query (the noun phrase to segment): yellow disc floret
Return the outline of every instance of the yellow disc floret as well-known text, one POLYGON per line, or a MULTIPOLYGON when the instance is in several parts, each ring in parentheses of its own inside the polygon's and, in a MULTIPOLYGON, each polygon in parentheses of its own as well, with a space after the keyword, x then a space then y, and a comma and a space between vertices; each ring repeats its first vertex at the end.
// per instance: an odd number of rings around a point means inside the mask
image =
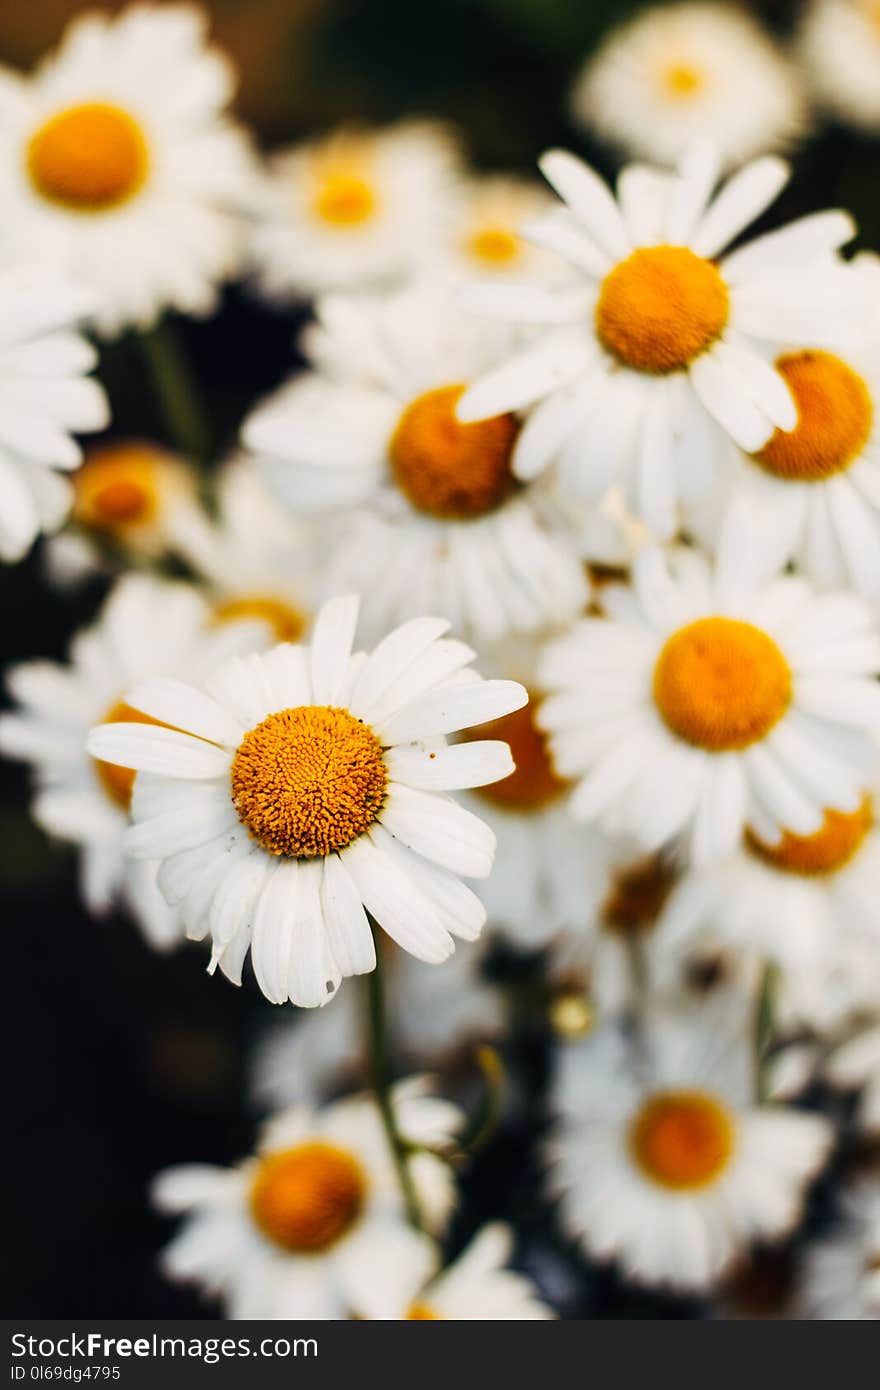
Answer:
POLYGON ((510 265, 518 259, 522 251, 522 243, 514 230, 498 225, 485 225, 476 229, 466 241, 466 249, 469 255, 478 262, 494 267, 510 265))
POLYGON ((777 645, 764 631, 746 622, 723 617, 702 618, 673 633, 663 647, 654 670, 653 693, 656 706, 669 728, 685 741, 715 753, 744 748, 765 737, 787 711, 792 695, 791 669, 777 645))
POLYGON ((598 336, 607 350, 623 364, 637 371, 662 375, 684 368, 716 341, 726 325, 729 312, 729 292, 716 265, 681 246, 661 245, 638 249, 612 269, 602 283, 595 313, 598 336))
POLYGON ((291 1253, 314 1254, 327 1250, 351 1230, 360 1215, 367 1192, 367 1183, 362 1167, 354 1156, 337 1146, 319 1141, 311 1141, 290 1149, 266 1156, 258 1164, 250 1194, 251 1213, 259 1229, 278 1246, 291 1253))
POLYGON ((784 355, 777 360, 776 367, 788 385, 797 407, 798 423, 790 433, 777 429, 762 450, 754 456, 756 462, 768 472, 783 479, 807 482, 821 481, 845 469, 861 455, 868 441, 873 423, 873 402, 868 386, 860 374, 837 356, 824 351, 810 350, 784 355))
POLYGON ((377 201, 376 195, 368 180, 353 173, 339 172, 328 172, 319 180, 314 199, 314 210, 319 219, 332 226, 346 228, 360 225, 370 220, 376 211, 377 201))
POLYGON ((516 485, 511 470, 511 456, 520 426, 511 413, 464 425, 455 418, 455 406, 466 388, 458 384, 431 390, 412 401, 400 418, 390 446, 390 463, 396 482, 411 504, 418 510, 443 519, 469 521, 493 511, 511 494, 516 485))
POLYGON ((850 813, 830 809, 826 810, 822 826, 814 834, 801 836, 785 830, 778 844, 774 846, 767 844, 751 831, 747 832, 746 842, 749 848, 763 860, 779 870, 803 876, 814 876, 831 874, 841 869, 854 858, 874 823, 872 798, 866 796, 858 808, 850 813))
POLYGON ((657 1184, 675 1190, 699 1189, 713 1182, 724 1170, 734 1150, 734 1125, 726 1109, 710 1095, 697 1091, 681 1090, 655 1094, 642 1105, 632 1123, 629 1135, 631 1151, 642 1172, 657 1184))
POLYGON ((663 68, 660 78, 660 85, 666 95, 678 100, 691 98, 703 90, 705 83, 704 75, 694 64, 684 61, 676 61, 663 68))
POLYGON ((90 102, 69 108, 53 116, 31 137, 27 151, 27 167, 33 184, 44 197, 73 211, 98 212, 109 210, 129 200, 144 183, 150 166, 146 139, 138 122, 124 110, 108 103, 90 102))
POLYGON ((98 447, 90 452, 85 461, 73 476, 74 497, 73 518, 87 528, 124 538, 126 534, 155 520, 160 507, 160 493, 169 461, 160 451, 147 444, 125 443, 98 447))
POLYGON ((546 737, 534 722, 532 701, 526 706, 470 731, 469 739, 497 739, 509 744, 515 767, 514 771, 502 780, 478 789, 478 794, 501 809, 517 812, 536 811, 553 801, 565 791, 567 783, 557 775, 551 760, 546 737))
POLYGON ((387 776, 382 747, 374 732, 346 710, 328 706, 301 706, 272 713, 246 734, 236 752, 231 771, 232 799, 240 819, 270 854, 307 858, 326 855, 345 848, 376 820, 386 795, 387 776))

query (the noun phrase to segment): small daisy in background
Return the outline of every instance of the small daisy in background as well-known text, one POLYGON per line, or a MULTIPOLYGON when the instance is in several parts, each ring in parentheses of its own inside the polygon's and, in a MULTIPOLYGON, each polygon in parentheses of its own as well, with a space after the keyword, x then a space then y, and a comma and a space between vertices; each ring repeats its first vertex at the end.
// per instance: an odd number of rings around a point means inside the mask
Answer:
POLYGON ((760 154, 788 148, 806 133, 806 104, 796 68, 753 17, 735 5, 690 3, 649 7, 610 33, 587 61, 572 87, 569 103, 572 119, 589 133, 594 133, 627 156, 674 165, 696 138, 709 139, 717 146, 726 167, 736 166, 760 154))
POLYGON ((546 280, 554 276, 558 279, 569 272, 564 261, 529 242, 520 232, 524 224, 552 211, 553 200, 546 190, 535 181, 503 175, 481 175, 464 179, 456 194, 455 214, 450 223, 448 245, 433 258, 426 258, 422 268, 426 273, 441 274, 446 270, 456 279, 466 280, 494 274, 516 280, 546 280))
POLYGON ((159 559, 173 549, 177 525, 183 516, 198 511, 198 478, 193 468, 180 457, 151 441, 134 439, 105 442, 88 450, 80 468, 70 477, 73 488, 72 529, 66 535, 74 534, 90 543, 98 559, 102 545, 144 559, 159 559))
POLYGON ((94 298, 93 322, 101 336, 114 336, 126 328, 149 329, 167 308, 202 317, 216 308, 218 285, 239 270, 243 248, 243 210, 254 198, 255 166, 246 137, 224 113, 235 88, 234 70, 223 56, 205 46, 205 15, 195 6, 135 4, 113 17, 93 12, 72 20, 56 52, 46 57, 30 77, 0 83, 0 194, 5 209, 0 244, 8 256, 30 256, 71 274, 94 298))
POLYGON ((875 1181, 865 1180, 845 1194, 841 1227, 808 1247, 804 1257, 798 1293, 796 1316, 816 1320, 880 1320, 880 1185, 875 1181))
POLYGON ((821 111, 844 124, 871 134, 880 133, 880 90, 876 81, 877 65, 880 60, 880 28, 875 0, 809 0, 804 8, 797 33, 795 49, 810 96, 821 111))
MULTIPOLYGON (((376 1102, 356 1095, 318 1109, 302 1106, 277 1114, 262 1130, 257 1154, 230 1170, 195 1164, 170 1169, 155 1178, 152 1198, 160 1211, 187 1218, 160 1260, 167 1278, 198 1285, 209 1297, 220 1298, 226 1318, 339 1319, 360 1315, 371 1306, 378 1287, 399 1287, 403 1272, 413 1270, 412 1249, 425 1239, 409 1227, 394 1159, 376 1102)), ((431 1150, 450 1150, 464 1118, 453 1105, 432 1095, 423 1078, 410 1078, 392 1088, 391 1100, 399 1133, 414 1150, 408 1162, 421 1216, 427 1231, 441 1233, 455 1205, 455 1190, 448 1163, 431 1150)))

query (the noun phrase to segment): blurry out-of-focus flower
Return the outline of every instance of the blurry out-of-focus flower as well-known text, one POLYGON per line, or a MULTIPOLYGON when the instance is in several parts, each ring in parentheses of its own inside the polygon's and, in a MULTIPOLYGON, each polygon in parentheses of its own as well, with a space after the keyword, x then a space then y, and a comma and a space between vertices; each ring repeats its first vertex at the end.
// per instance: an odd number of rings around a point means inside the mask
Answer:
POLYGON ((774 995, 774 1011, 778 1030, 783 1033, 793 1033, 806 1029, 820 1038, 832 1041, 876 1016, 880 1007, 880 960, 874 940, 865 935, 838 929, 833 947, 821 956, 796 967, 790 956, 785 969, 778 974, 774 995))
MULTIPOLYGON (((181 1230, 161 1256, 167 1277, 197 1284, 209 1294, 220 1297, 228 1318, 337 1319, 363 1314, 379 1286, 397 1287, 404 1271, 412 1268, 411 1246, 423 1240, 406 1224, 401 1186, 376 1103, 358 1095, 315 1110, 302 1106, 277 1114, 263 1129, 257 1154, 231 1169, 189 1164, 160 1173, 153 1186, 154 1203, 164 1212, 187 1215, 181 1230)), ((432 1096, 421 1078, 412 1078, 393 1087, 392 1100, 399 1133, 409 1145, 448 1146, 460 1126, 462 1115, 452 1104, 432 1096)), ((424 1222, 430 1231, 441 1231, 454 1205, 454 1183, 446 1162, 423 1147, 407 1159, 424 1222)))
POLYGON ((274 158, 251 240, 251 261, 257 286, 267 298, 284 302, 336 290, 373 288, 401 282, 440 252, 451 231, 456 188, 460 178, 459 153, 454 137, 444 125, 413 121, 380 130, 343 129, 312 142, 292 147, 274 158))
POLYGON ((10 669, 6 683, 19 708, 0 717, 0 751, 31 764, 36 785, 31 814, 45 832, 80 847, 81 893, 88 909, 100 915, 119 902, 132 914, 153 946, 165 947, 181 939, 183 933, 155 885, 155 865, 128 860, 122 848, 136 775, 125 767, 89 756, 84 745, 88 731, 99 720, 153 722, 125 703, 125 693, 133 683, 152 675, 208 671, 236 651, 252 650, 258 637, 250 623, 209 630, 210 608, 190 586, 130 574, 117 583, 95 624, 73 638, 68 665, 42 660, 23 663, 10 669))
POLYGON ((364 593, 364 616, 371 633, 420 612, 444 612, 463 635, 482 643, 564 622, 585 603, 588 588, 571 529, 546 487, 520 484, 510 470, 521 422, 507 411, 468 427, 457 423, 454 408, 467 383, 487 368, 509 340, 507 331, 458 312, 442 285, 410 289, 387 300, 330 298, 320 303, 317 322, 304 344, 316 366, 251 415, 244 428, 243 440, 259 459, 268 485, 294 512, 323 513, 327 560, 326 583, 331 592, 352 588, 364 593))
POLYGON ((427 1239, 420 1243, 412 1242, 404 1252, 405 1262, 398 1270, 398 1276, 394 1283, 375 1281, 364 1316, 380 1320, 540 1320, 552 1318, 555 1314, 539 1297, 530 1279, 506 1267, 513 1253, 513 1236, 509 1228, 500 1222, 482 1228, 452 1264, 437 1274, 437 1248, 427 1239))
POLYGON ((5 268, 0 277, 0 559, 13 562, 23 557, 41 531, 55 531, 63 521, 72 502, 69 484, 60 474, 76 468, 82 457, 72 433, 100 430, 109 422, 109 407, 101 386, 87 375, 98 361, 95 352, 74 328, 87 314, 91 300, 75 282, 60 277, 50 263, 44 269, 33 265, 5 268))
POLYGON ((586 618, 546 649, 537 675, 543 689, 553 692, 540 706, 538 721, 550 734, 551 753, 559 773, 580 781, 571 797, 572 814, 613 834, 630 836, 651 851, 678 839, 698 865, 720 859, 737 850, 747 824, 767 853, 785 852, 785 834, 809 837, 821 833, 829 807, 846 814, 839 822, 857 832, 866 778, 876 763, 880 708, 880 644, 870 608, 855 595, 815 595, 801 579, 785 576, 766 583, 750 569, 739 532, 732 530, 714 569, 696 552, 644 547, 635 558, 632 588, 611 584, 601 591, 606 618, 586 618))
POLYGON ((820 108, 845 124, 875 134, 880 130, 880 87, 877 82, 877 68, 880 61, 880 25, 876 0, 809 0, 803 15, 797 40, 797 49, 809 91, 820 108))
POLYGON ((815 1243, 806 1251, 799 1289, 797 1316, 816 1320, 880 1320, 880 1185, 875 1181, 866 1181, 846 1193, 842 1228, 815 1243))
POLYGON ((260 988, 270 1001, 313 1007, 328 1003, 342 978, 375 969, 375 949, 367 912, 407 951, 437 965, 454 951, 453 936, 474 941, 486 917, 481 902, 458 876, 482 878, 491 872, 496 838, 487 826, 444 793, 505 777, 512 767, 509 748, 498 741, 448 747, 444 736, 518 707, 528 696, 515 681, 484 681, 468 668, 475 654, 464 643, 442 638, 450 624, 442 619, 422 617, 393 631, 369 654, 351 652, 360 603, 353 596, 329 600, 318 614, 309 644, 281 644, 264 655, 228 662, 200 687, 175 680, 144 680, 128 691, 129 703, 153 718, 151 723, 109 723, 92 731, 88 745, 93 756, 138 769, 127 848, 138 857, 163 860, 158 883, 192 936, 213 938, 212 964, 238 984, 248 948, 260 988))
POLYGON ((854 234, 852 219, 842 212, 817 213, 757 239, 719 260, 724 248, 773 202, 790 175, 786 163, 769 155, 743 168, 712 197, 719 170, 718 151, 701 143, 685 155, 678 175, 632 164, 621 172, 616 200, 591 168, 563 150, 546 153, 540 167, 568 206, 530 226, 530 239, 560 253, 578 273, 576 281, 555 289, 486 281, 467 290, 464 302, 474 310, 508 322, 542 328, 542 334, 470 387, 457 404, 458 419, 470 422, 535 405, 516 443, 511 470, 521 481, 533 478, 558 457, 562 486, 587 501, 599 501, 615 481, 623 487, 626 506, 660 538, 672 536, 678 524, 677 504, 707 491, 729 437, 750 453, 765 447, 775 429, 794 429, 798 419, 788 384, 766 359, 770 346, 798 341, 835 350, 861 336, 861 290, 833 253, 854 234))
POLYGON ((26 80, 5 73, 0 88, 0 195, 4 208, 0 245, 9 255, 27 255, 69 272, 95 296, 94 322, 101 335, 114 335, 126 327, 149 328, 167 307, 202 316, 215 308, 218 284, 238 270, 243 242, 240 211, 253 196, 254 169, 246 139, 223 112, 236 85, 228 60, 205 46, 204 14, 193 6, 135 4, 114 18, 92 12, 73 21, 59 46, 26 80))
POLYGON ((636 18, 613 30, 581 72, 570 94, 572 119, 630 156, 673 165, 697 138, 713 140, 727 166, 740 164, 762 152, 788 147, 805 130, 805 104, 796 70, 753 17, 731 4, 685 3, 652 7, 639 13, 636 18))
POLYGON ((129 440, 99 445, 88 451, 81 467, 72 475, 73 501, 71 520, 89 537, 112 542, 119 549, 141 557, 157 558, 173 547, 176 528, 184 513, 196 512, 197 505, 197 480, 194 471, 181 459, 149 441, 129 440))
POLYGON ((753 1240, 781 1238, 798 1222, 807 1185, 818 1174, 831 1146, 831 1127, 821 1117, 756 1103, 751 1077, 752 1060, 747 1040, 681 1015, 675 1019, 651 1018, 640 1038, 628 1042, 614 1029, 602 1030, 562 1049, 552 1102, 559 1123, 548 1144, 553 1191, 560 1197, 563 1227, 597 1260, 617 1259, 629 1279, 692 1292, 713 1287, 753 1240))
MULTIPOLYGON (((871 1026, 862 1028, 831 1052, 823 1068, 823 1077, 833 1086, 843 1091, 858 1094, 852 1119, 861 1132, 874 1138, 880 1137, 880 1022, 873 1022, 871 1026)), ((875 1019, 880 1019, 880 987, 875 994, 875 1019)))
POLYGON ((449 273, 464 280, 494 274, 515 280, 545 280, 568 270, 562 259, 531 244, 522 234, 522 228, 535 218, 547 214, 552 208, 552 200, 544 188, 530 180, 501 176, 483 176, 466 179, 458 191, 455 216, 450 222, 448 244, 424 262, 424 272, 449 273))

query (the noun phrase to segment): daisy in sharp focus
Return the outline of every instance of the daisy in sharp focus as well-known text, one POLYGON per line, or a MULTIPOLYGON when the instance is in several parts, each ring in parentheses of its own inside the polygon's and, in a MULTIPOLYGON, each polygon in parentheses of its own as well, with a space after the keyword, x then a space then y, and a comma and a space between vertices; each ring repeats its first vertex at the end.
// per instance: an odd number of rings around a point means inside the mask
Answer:
POLYGON ((868 606, 853 594, 815 595, 803 580, 788 576, 761 583, 748 558, 748 536, 729 528, 714 571, 699 553, 680 549, 668 556, 648 545, 635 556, 632 589, 608 584, 601 594, 607 617, 582 619, 568 635, 548 645, 537 674, 543 690, 554 692, 540 706, 538 722, 549 733, 551 754, 558 772, 578 782, 569 804, 576 819, 596 822, 607 834, 631 837, 651 851, 675 841, 687 848, 695 864, 721 859, 738 848, 746 824, 766 847, 778 846, 784 833, 811 837, 822 829, 828 808, 856 818, 863 803, 866 776, 876 761, 880 711, 880 640, 868 606))
POLYGON ((813 1320, 880 1320, 880 1183, 865 1181, 845 1194, 843 1226, 808 1247, 803 1261, 798 1298, 797 1316, 813 1320))
POLYGON ((486 917, 481 902, 458 876, 482 878, 491 872, 496 838, 488 827, 445 794, 450 790, 480 785, 508 774, 513 766, 508 745, 494 741, 448 747, 444 736, 517 708, 529 697, 515 681, 484 681, 468 667, 475 654, 462 643, 444 637, 448 622, 421 617, 393 631, 369 654, 351 652, 360 601, 348 596, 327 602, 318 614, 309 644, 280 644, 268 653, 226 663, 201 688, 172 680, 143 681, 128 692, 128 702, 163 726, 116 722, 93 730, 87 744, 93 756, 138 769, 127 848, 137 857, 160 859, 159 886, 194 939, 213 938, 212 964, 238 984, 249 947, 258 983, 269 1001, 313 1007, 327 1003, 343 977, 375 969, 375 949, 367 912, 405 949, 430 964, 443 962, 454 950, 454 937, 475 940, 486 917))
MULTIPOLYGON (((369 1305, 378 1285, 397 1286, 401 1269, 412 1269, 412 1248, 424 1240, 407 1225, 400 1183, 377 1105, 369 1096, 354 1096, 320 1108, 299 1107, 277 1114, 263 1129, 257 1154, 231 1169, 189 1164, 160 1173, 153 1185, 154 1204, 165 1213, 185 1215, 184 1225, 162 1254, 162 1268, 170 1279, 199 1285, 207 1294, 221 1299, 225 1315, 232 1319, 343 1319, 369 1305)), ((393 1087, 392 1098, 399 1132, 415 1149, 408 1161, 423 1220, 431 1233, 441 1231, 454 1205, 454 1183, 446 1161, 425 1149, 449 1147, 464 1118, 453 1105, 430 1094, 423 1078, 411 1078, 393 1087)))
POLYGON ((688 3, 649 7, 611 32, 578 75, 570 96, 571 115, 577 123, 630 156, 673 165, 697 138, 712 139, 727 166, 736 166, 763 152, 786 147, 805 131, 805 102, 796 71, 753 17, 733 5, 688 3))
POLYGON ((148 329, 166 308, 203 316, 215 308, 218 284, 237 271, 242 251, 241 209, 253 195, 253 160, 244 136, 224 113, 235 86, 232 68, 221 55, 205 46, 205 15, 194 6, 134 4, 113 17, 91 12, 72 21, 57 51, 46 58, 29 78, 5 81, 0 88, 0 193, 5 211, 0 241, 10 255, 26 255, 66 270, 95 295, 94 324, 104 337, 129 327, 148 329))
POLYGON ((880 22, 876 0, 811 0, 803 9, 796 41, 796 49, 809 90, 817 105, 844 124, 875 134, 880 130, 880 87, 877 82, 877 66, 880 61, 880 22))
POLYGON ((807 1186, 820 1170, 831 1148, 832 1130, 823 1118, 775 1106, 757 1104, 752 1090, 750 1049, 744 1040, 679 1014, 675 1020, 654 1017, 642 1038, 626 1042, 620 1032, 606 1028, 562 1050, 552 1101, 559 1122, 548 1144, 552 1191, 559 1197, 562 1226, 594 1260, 616 1259, 627 1279, 695 1293, 715 1286, 753 1242, 780 1239, 799 1221, 807 1186))
POLYGON ((431 283, 388 298, 329 298, 318 304, 318 322, 307 331, 303 345, 314 366, 254 412, 244 426, 243 441, 258 459, 268 486, 294 513, 322 513, 327 592, 361 591, 364 597, 364 619, 372 633, 420 612, 437 612, 449 617, 457 631, 481 644, 563 623, 585 603, 588 590, 573 527, 544 482, 521 484, 510 468, 522 424, 510 411, 465 427, 455 419, 456 404, 470 382, 506 349, 509 331, 471 318, 451 304, 446 287, 431 283))
POLYGON ((634 164, 621 171, 616 198, 594 172, 571 154, 552 150, 541 159, 541 169, 567 206, 524 230, 531 240, 562 255, 578 273, 577 282, 558 289, 488 282, 471 287, 463 302, 476 312, 544 330, 540 337, 471 386, 456 405, 459 420, 469 422, 535 406, 516 441, 511 470, 522 481, 534 478, 558 458, 563 487, 587 500, 600 500, 614 482, 622 486, 628 507, 660 538, 672 535, 678 524, 678 504, 707 492, 727 436, 751 453, 765 446, 775 429, 793 430, 798 419, 790 388, 768 359, 774 345, 801 340, 835 351, 860 338, 863 332, 858 292, 834 253, 855 234, 852 220, 843 212, 816 213, 756 239, 719 260, 724 249, 773 202, 790 175, 785 162, 768 156, 741 169, 712 197, 720 166, 717 150, 695 145, 674 175, 634 164))
POLYGON ((102 386, 87 375, 97 363, 97 354, 75 328, 90 310, 90 298, 78 284, 59 275, 56 271, 31 265, 17 265, 0 272, 0 540, 0 560, 21 560, 41 531, 53 532, 61 525, 70 507, 72 493, 65 475, 78 466, 82 455, 72 433, 101 430, 109 423, 109 407, 102 386))

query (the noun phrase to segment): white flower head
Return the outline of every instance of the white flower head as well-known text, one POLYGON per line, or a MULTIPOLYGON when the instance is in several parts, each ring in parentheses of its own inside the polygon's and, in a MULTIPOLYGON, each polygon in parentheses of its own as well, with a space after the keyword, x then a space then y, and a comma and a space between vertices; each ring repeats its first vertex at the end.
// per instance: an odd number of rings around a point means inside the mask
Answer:
POLYGON ((524 281, 536 281, 569 273, 563 260, 529 242, 520 232, 527 223, 552 211, 553 200, 544 188, 530 180, 501 175, 484 175, 467 177, 459 186, 446 245, 438 249, 431 247, 432 256, 424 260, 422 269, 425 274, 447 274, 457 280, 496 275, 524 281))
POLYGON ((880 130, 880 93, 876 80, 877 63, 880 59, 880 25, 874 0, 810 0, 804 8, 797 38, 797 51, 811 95, 819 107, 845 124, 873 134, 880 130))

